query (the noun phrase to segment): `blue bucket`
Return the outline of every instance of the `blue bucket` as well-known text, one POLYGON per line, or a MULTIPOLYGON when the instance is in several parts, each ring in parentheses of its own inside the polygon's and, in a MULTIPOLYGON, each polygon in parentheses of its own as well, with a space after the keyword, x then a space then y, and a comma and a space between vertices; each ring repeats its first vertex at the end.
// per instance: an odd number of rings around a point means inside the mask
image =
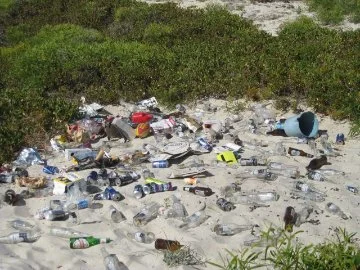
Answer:
POLYGON ((306 137, 313 137, 317 136, 319 123, 314 113, 310 112, 305 112, 298 115, 289 118, 280 126, 278 128, 284 129, 285 132, 287 136, 292 137, 297 137, 301 138, 306 137))

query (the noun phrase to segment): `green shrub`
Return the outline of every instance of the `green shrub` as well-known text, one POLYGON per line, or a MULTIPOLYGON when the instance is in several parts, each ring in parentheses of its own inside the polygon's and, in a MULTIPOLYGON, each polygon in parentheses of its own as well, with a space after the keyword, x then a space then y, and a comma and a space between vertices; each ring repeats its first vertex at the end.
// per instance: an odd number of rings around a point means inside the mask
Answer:
POLYGON ((335 240, 331 240, 315 245, 305 245, 297 241, 297 235, 303 231, 288 233, 283 230, 276 230, 270 227, 268 231, 263 231, 259 242, 254 244, 252 248, 247 248, 235 254, 227 250, 228 256, 225 260, 223 258, 223 265, 216 264, 211 262, 211 264, 220 268, 232 270, 255 269, 267 265, 275 269, 317 269, 322 270, 331 269, 335 270, 352 269, 359 269, 360 265, 360 249, 353 241, 355 233, 348 234, 345 229, 336 229, 335 240), (260 250, 255 252, 255 248, 260 248, 261 243, 265 243, 265 247, 260 250))
POLYGON ((356 23, 360 22, 360 3, 356 0, 307 0, 309 5, 310 9, 317 12, 319 17, 324 23, 329 24, 337 24, 343 21, 346 16, 350 16, 350 20, 356 23))

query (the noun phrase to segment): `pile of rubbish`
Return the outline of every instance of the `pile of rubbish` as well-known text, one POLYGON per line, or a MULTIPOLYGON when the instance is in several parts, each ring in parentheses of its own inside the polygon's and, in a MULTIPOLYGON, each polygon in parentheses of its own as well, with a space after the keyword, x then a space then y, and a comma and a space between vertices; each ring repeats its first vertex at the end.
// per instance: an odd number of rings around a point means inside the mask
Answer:
MULTIPOLYGON (((82 118, 67 124, 65 133, 52 138, 50 142, 54 155, 63 155, 69 166, 59 167, 55 164, 51 164, 34 148, 25 148, 12 164, 3 164, 0 168, 0 183, 10 186, 1 199, 7 204, 15 206, 30 198, 49 197, 49 204, 34 215, 36 219, 68 222, 79 225, 79 210, 87 208, 96 209, 101 208, 104 201, 113 201, 109 208, 109 216, 113 223, 120 223, 128 219, 115 203, 128 199, 121 190, 123 186, 133 185, 133 198, 140 200, 156 193, 169 192, 167 204, 156 202, 146 203, 132 219, 136 229, 126 234, 128 239, 144 244, 154 243, 155 249, 165 251, 165 262, 171 265, 184 255, 176 256, 170 252, 189 251, 189 247, 174 240, 157 238, 152 232, 145 231, 140 228, 157 218, 174 219, 181 221, 177 228, 185 230, 200 226, 209 218, 205 204, 197 211, 189 215, 179 196, 170 195, 172 191, 180 189, 173 183, 183 183, 182 192, 189 192, 202 197, 215 196, 212 188, 204 184, 206 177, 216 174, 217 169, 222 168, 232 171, 233 182, 225 181, 215 205, 225 212, 231 212, 240 204, 248 205, 252 211, 259 207, 268 207, 281 196, 275 191, 243 191, 241 185, 246 181, 256 179, 270 184, 282 177, 290 179, 292 197, 315 203, 327 200, 327 193, 314 187, 312 181, 329 181, 333 177, 344 177, 344 172, 322 167, 329 164, 328 157, 337 157, 341 152, 329 142, 327 132, 319 129, 319 123, 315 114, 311 112, 305 112, 286 119, 276 119, 274 113, 264 105, 260 104, 252 107, 253 115, 252 119, 243 119, 240 114, 229 115, 226 119, 210 118, 217 108, 210 103, 204 103, 202 109, 190 110, 186 105, 178 104, 173 112, 163 113, 155 97, 133 104, 121 104, 130 113, 119 116, 110 114, 98 103, 88 105, 84 103, 80 110, 82 118), (295 138, 301 149, 290 147, 286 148, 281 140, 271 148, 266 141, 245 141, 240 134, 247 133, 295 138), (299 166, 270 161, 271 156, 302 157, 308 159, 307 174, 302 176, 299 166), (29 176, 28 168, 34 165, 43 165, 43 177, 29 176), (133 149, 132 142, 150 137, 139 149, 133 149), (163 168, 168 174, 167 179, 162 179, 154 172, 163 168), (213 155, 212 163, 204 163, 202 155, 213 155), (22 192, 17 194, 11 186, 22 187, 22 192), (247 151, 257 153, 257 155, 248 155, 247 151), (119 154, 114 154, 116 149, 122 149, 119 154), (86 172, 87 177, 82 177, 80 173, 86 172), (56 195, 63 199, 52 199, 56 195)), ((64 227, 51 227, 50 235, 67 239, 71 249, 83 249, 112 242, 109 238, 101 238, 64 227)), ((37 241, 43 233, 27 221, 16 219, 8 224, 17 231, 0 238, 0 243, 9 244, 37 241)), ((289 232, 307 222, 319 222, 310 218, 315 210, 313 204, 308 204, 302 210, 290 206, 284 207, 284 228, 289 232)), ((246 231, 251 231, 258 225, 250 224, 217 223, 212 230, 219 236, 230 236, 246 231)), ((102 252, 106 269, 128 269, 114 254, 110 254, 102 247, 102 252)), ((328 201, 325 211, 345 219, 349 218, 334 202, 328 201)), ((337 134, 336 146, 345 144, 344 134, 337 134)), ((188 260, 189 264, 205 264, 203 259, 188 260)), ((358 193, 357 187, 348 184, 347 189, 353 193, 358 193)), ((247 241, 245 245, 257 243, 256 239, 247 241)), ((188 264, 184 261, 176 264, 188 264)))

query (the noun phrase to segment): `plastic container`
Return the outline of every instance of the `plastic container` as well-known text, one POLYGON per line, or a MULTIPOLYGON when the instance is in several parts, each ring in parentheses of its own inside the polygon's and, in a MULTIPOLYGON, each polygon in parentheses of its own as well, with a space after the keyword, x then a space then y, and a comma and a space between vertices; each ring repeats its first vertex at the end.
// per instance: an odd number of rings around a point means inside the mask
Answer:
POLYGON ((131 116, 131 120, 132 122, 137 124, 144 123, 151 121, 153 119, 153 115, 149 113, 145 112, 133 112, 131 116))

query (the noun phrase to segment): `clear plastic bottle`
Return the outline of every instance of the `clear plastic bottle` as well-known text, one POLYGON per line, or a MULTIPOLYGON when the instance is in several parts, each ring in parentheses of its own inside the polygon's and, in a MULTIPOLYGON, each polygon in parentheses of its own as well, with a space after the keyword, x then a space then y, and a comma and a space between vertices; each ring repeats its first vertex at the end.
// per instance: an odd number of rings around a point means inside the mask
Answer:
POLYGON ((287 177, 296 179, 300 177, 300 171, 296 168, 289 168, 285 169, 268 169, 268 172, 278 175, 281 175, 287 177))
POLYGON ((50 230, 50 235, 68 239, 70 238, 77 237, 87 237, 92 236, 88 234, 68 228, 58 227, 51 227, 50 230))
POLYGON ((316 202, 321 202, 325 201, 325 195, 320 194, 316 192, 306 192, 300 191, 298 192, 294 192, 293 194, 298 197, 305 200, 310 200, 316 202))
POLYGON ((115 254, 109 254, 103 246, 101 249, 100 248, 103 257, 105 268, 107 270, 129 270, 127 266, 122 262, 119 260, 115 254))
POLYGON ((190 216, 184 219, 184 223, 179 226, 179 228, 186 229, 197 227, 210 217, 207 214, 206 216, 205 207, 206 207, 205 205, 202 209, 194 213, 190 216))
POLYGON ((215 225, 213 230, 217 235, 226 236, 231 236, 247 230, 250 230, 255 226, 251 225, 241 225, 230 223, 226 224, 217 224, 215 225))
POLYGON ((277 175, 271 172, 267 169, 256 169, 254 170, 246 170, 247 175, 242 175, 238 174, 234 177, 244 179, 254 177, 262 180, 269 181, 275 181, 278 177, 277 175))
POLYGON ((189 215, 185 207, 178 198, 174 195, 171 198, 172 202, 172 206, 171 207, 164 210, 162 214, 165 218, 183 218, 189 215))
POLYGON ((12 233, 8 234, 10 235, 0 237, 0 243, 5 244, 16 244, 21 242, 25 242, 30 243, 37 241, 40 237, 41 236, 39 232, 16 232, 12 233))
POLYGON ((111 218, 114 223, 119 223, 126 220, 126 218, 121 211, 117 210, 113 205, 110 205, 109 207, 111 218))
POLYGON ((277 142, 274 147, 273 154, 281 156, 286 156, 286 149, 282 142, 277 142))
POLYGON ((326 210, 331 213, 335 215, 337 215, 341 217, 343 219, 347 220, 348 218, 346 214, 340 209, 340 207, 331 202, 330 202, 326 204, 326 210))
POLYGON ((325 176, 334 176, 336 175, 341 176, 339 175, 344 176, 345 174, 345 172, 338 170, 329 168, 327 169, 318 169, 313 171, 319 173, 320 173, 324 175, 325 176))
POLYGON ((290 169, 298 169, 298 167, 293 165, 290 165, 278 162, 269 162, 267 165, 268 168, 271 169, 283 170, 290 169))
POLYGON ((238 193, 234 194, 234 196, 228 198, 230 202, 231 202, 235 204, 248 204, 261 203, 273 201, 277 201, 280 197, 276 192, 272 191, 270 192, 263 192, 243 193, 238 193))
POLYGON ((154 233, 150 232, 138 231, 137 232, 131 233, 127 233, 127 237, 138 242, 142 243, 149 244, 155 241, 155 237, 154 233))
POLYGON ((310 215, 313 211, 313 207, 309 206, 305 206, 305 207, 300 210, 300 211, 295 214, 297 214, 296 217, 295 226, 299 227, 301 224, 305 223, 310 215))
POLYGON ((158 212, 160 207, 160 204, 156 202, 152 202, 142 208, 139 213, 136 214, 133 218, 133 222, 135 226, 143 226, 147 224, 149 222, 154 219, 158 216, 158 212))
POLYGON ((234 193, 239 192, 241 191, 241 187, 240 184, 234 183, 230 183, 232 184, 226 185, 227 186, 221 188, 220 191, 221 196, 228 197, 232 196, 234 193))
POLYGON ((307 193, 317 193, 323 195, 321 196, 326 196, 325 193, 322 192, 313 187, 313 186, 301 181, 296 181, 294 185, 296 190, 299 191, 301 191, 307 193))
POLYGON ((322 174, 320 172, 314 171, 310 171, 307 173, 308 179, 316 181, 321 181, 319 182, 327 181, 326 177, 322 174))
POLYGON ((9 225, 14 228, 21 231, 30 231, 34 229, 34 225, 33 225, 26 221, 19 219, 14 219, 16 220, 9 221, 9 225))

